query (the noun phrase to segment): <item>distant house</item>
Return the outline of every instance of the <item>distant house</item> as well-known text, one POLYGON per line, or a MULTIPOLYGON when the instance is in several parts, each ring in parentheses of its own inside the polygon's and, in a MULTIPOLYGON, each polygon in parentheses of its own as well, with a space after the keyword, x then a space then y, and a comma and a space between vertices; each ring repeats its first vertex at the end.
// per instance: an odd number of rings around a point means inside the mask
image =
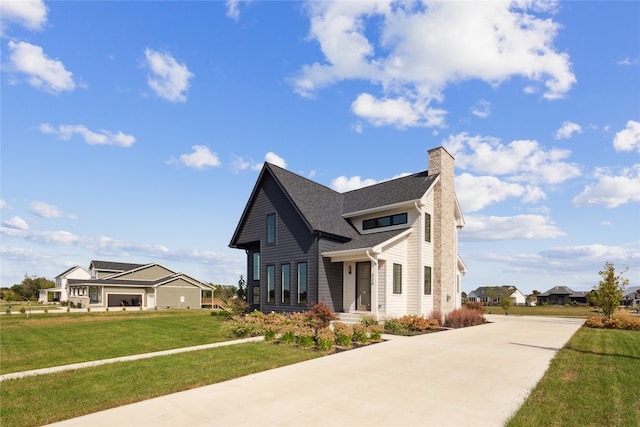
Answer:
POLYGON ((91 274, 87 270, 80 266, 75 266, 66 270, 62 273, 55 277, 55 287, 40 290, 38 300, 41 302, 58 302, 67 301, 69 296, 68 287, 68 279, 87 279, 91 278, 91 274))
MULTIPOLYGON (((132 306, 146 308, 200 308, 205 303, 202 293, 213 290, 210 286, 183 273, 177 273, 158 264, 136 264, 93 260, 90 265, 88 271, 78 267, 68 270, 60 275, 61 285, 66 281, 66 301, 86 307, 113 307, 132 306)), ((64 292, 60 291, 61 298, 64 292)))
POLYGON ((577 304, 588 304, 588 296, 589 292, 579 291, 575 291, 565 286, 556 286, 540 294, 537 297, 538 304, 547 303, 553 305, 563 305, 576 303, 577 304))
POLYGON ((513 305, 524 305, 526 301, 525 295, 514 286, 506 285, 501 286, 491 286, 479 287, 468 294, 468 302, 479 302, 485 305, 499 304, 503 295, 508 294, 513 305))
POLYGON ((634 307, 635 306, 640 305, 640 286, 634 286, 636 287, 631 287, 627 289, 623 292, 623 298, 620 305, 626 306, 630 306, 634 307))
POLYGON ((408 314, 429 315, 433 309, 447 312, 461 306, 461 277, 467 269, 458 255, 458 230, 465 225, 454 189, 454 159, 443 147, 429 150, 429 170, 340 194, 329 188, 269 163, 265 163, 228 246, 245 251, 247 258, 247 298, 252 308, 264 311, 289 312, 306 310, 314 303, 325 303, 336 312, 368 313, 377 318, 408 314))

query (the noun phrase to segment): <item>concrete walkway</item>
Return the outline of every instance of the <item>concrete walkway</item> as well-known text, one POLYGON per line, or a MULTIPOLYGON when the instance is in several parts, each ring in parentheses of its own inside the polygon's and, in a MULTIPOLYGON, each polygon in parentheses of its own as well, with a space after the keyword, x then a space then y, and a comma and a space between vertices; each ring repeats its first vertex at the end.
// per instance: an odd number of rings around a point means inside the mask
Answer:
POLYGON ((159 351, 155 352, 118 357, 71 364, 44 368, 26 371, 16 372, 0 375, 0 382, 11 379, 23 378, 23 377, 40 375, 72 370, 87 368, 113 363, 144 359, 174 354, 202 350, 250 342, 263 341, 265 337, 252 337, 250 338, 186 347, 159 351))
POLYGON ((491 324, 413 337, 397 337, 382 343, 259 373, 228 381, 140 402, 53 424, 59 426, 219 426, 501 426, 519 407, 546 370, 551 359, 583 323, 583 319, 486 315, 491 324))

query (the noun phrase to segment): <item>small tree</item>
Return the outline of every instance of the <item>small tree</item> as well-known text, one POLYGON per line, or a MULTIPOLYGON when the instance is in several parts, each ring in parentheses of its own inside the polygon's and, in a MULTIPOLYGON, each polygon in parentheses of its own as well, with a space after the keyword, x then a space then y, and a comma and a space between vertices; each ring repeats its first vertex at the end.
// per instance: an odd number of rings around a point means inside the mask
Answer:
POLYGON ((512 305, 511 294, 513 293, 513 289, 512 289, 508 287, 505 287, 501 289, 500 296, 500 303, 501 309, 502 307, 505 312, 505 316, 507 314, 510 309, 512 305))
POLYGON ((245 286, 246 282, 241 274, 238 284, 237 296, 241 299, 245 301, 246 301, 246 295, 245 286))
POLYGON ((615 267, 613 263, 607 262, 606 261, 604 270, 600 271, 599 273, 602 278, 596 291, 598 304, 603 309, 603 314, 611 319, 617 307, 619 306, 623 296, 623 292, 628 283, 628 279, 623 279, 622 274, 629 270, 626 266, 619 275, 615 275, 615 267))

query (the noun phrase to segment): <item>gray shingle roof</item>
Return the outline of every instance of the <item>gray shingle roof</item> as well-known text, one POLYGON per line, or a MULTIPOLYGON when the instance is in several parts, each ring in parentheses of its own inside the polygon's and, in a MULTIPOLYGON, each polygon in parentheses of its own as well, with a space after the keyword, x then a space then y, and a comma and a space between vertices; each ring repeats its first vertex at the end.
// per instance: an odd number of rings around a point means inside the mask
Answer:
POLYGON ((539 296, 561 295, 570 295, 575 294, 573 290, 565 286, 556 286, 551 289, 550 289, 545 292, 540 294, 539 296))
POLYGON ((92 260, 90 265, 93 265, 95 269, 99 270, 112 271, 116 271, 120 272, 132 270, 146 265, 147 264, 139 264, 116 262, 106 261, 92 260))
POLYGON ((428 175, 428 171, 423 171, 414 174, 354 190, 344 193, 344 202, 343 213, 347 214, 375 208, 381 206, 386 206, 419 199, 423 196, 436 179, 437 175, 428 175))

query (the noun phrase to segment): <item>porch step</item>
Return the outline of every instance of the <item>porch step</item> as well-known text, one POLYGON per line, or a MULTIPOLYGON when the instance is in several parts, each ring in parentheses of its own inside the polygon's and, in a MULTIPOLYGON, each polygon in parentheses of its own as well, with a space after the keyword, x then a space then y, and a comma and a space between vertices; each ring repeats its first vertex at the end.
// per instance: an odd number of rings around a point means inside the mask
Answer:
POLYGON ((358 324, 360 323, 361 319, 365 314, 361 313, 336 313, 339 319, 337 320, 339 321, 346 324, 358 324))

